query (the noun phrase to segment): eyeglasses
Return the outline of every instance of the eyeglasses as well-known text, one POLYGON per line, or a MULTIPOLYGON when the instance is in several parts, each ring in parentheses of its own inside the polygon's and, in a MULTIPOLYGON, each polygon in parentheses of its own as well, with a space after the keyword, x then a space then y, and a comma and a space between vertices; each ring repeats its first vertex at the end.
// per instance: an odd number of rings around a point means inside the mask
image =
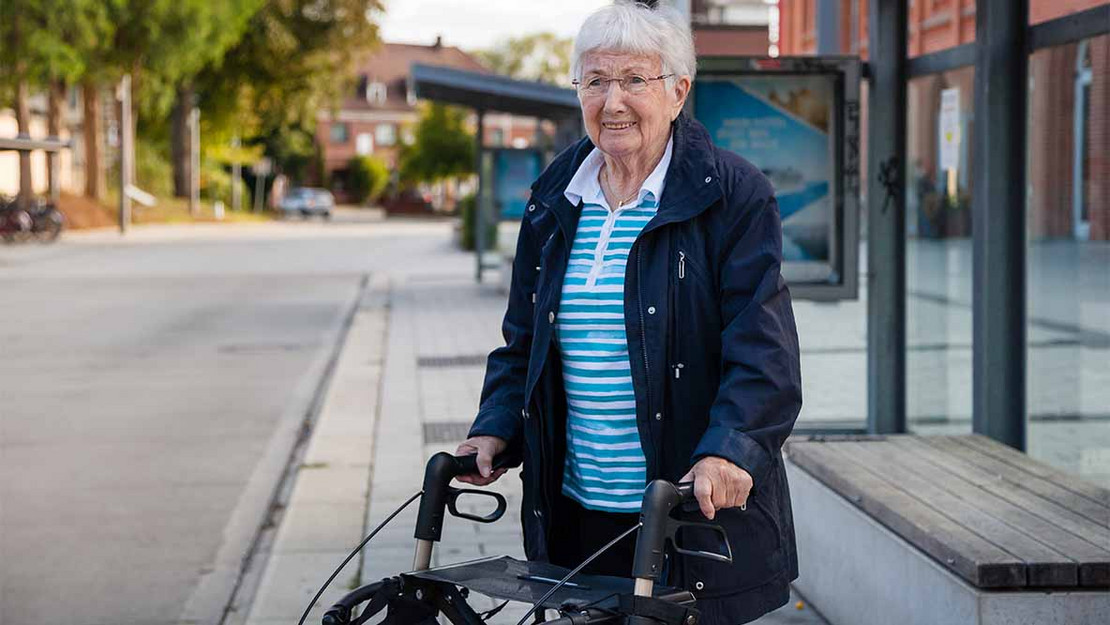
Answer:
POLYGON ((610 78, 599 76, 592 76, 581 80, 575 80, 571 82, 584 97, 596 97, 606 95, 609 90, 609 83, 616 82, 623 91, 631 95, 639 95, 645 92, 652 81, 663 80, 674 76, 674 74, 666 74, 655 77, 646 77, 634 74, 622 77, 610 78))

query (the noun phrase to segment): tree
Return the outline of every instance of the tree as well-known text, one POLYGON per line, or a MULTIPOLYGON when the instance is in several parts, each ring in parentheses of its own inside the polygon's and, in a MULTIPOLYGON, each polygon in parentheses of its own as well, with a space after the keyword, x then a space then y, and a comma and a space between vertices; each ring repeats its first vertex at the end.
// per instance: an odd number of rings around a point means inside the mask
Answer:
POLYGON ((401 179, 408 182, 434 182, 447 178, 473 173, 475 164, 475 134, 466 128, 466 115, 463 110, 438 103, 425 104, 415 130, 413 144, 402 148, 400 169, 401 179))
POLYGON ((373 18, 382 8, 380 0, 268 0, 251 18, 241 39, 216 63, 210 64, 193 80, 202 110, 214 129, 232 129, 248 143, 261 145, 285 172, 303 167, 314 157, 314 133, 317 112, 331 104, 349 87, 354 58, 378 45, 378 28, 373 18))
MULTIPOLYGON (((112 83, 123 74, 130 74, 132 81, 135 131, 141 119, 159 127, 176 101, 175 113, 191 109, 193 99, 190 86, 192 78, 206 66, 219 60, 228 48, 239 40, 250 17, 257 12, 264 0, 223 0, 217 3, 206 0, 114 0, 109 3, 109 13, 116 27, 111 48, 100 57, 101 64, 112 83)), ((173 118, 174 169, 175 191, 180 195, 187 194, 188 170, 187 135, 184 130, 187 115, 177 114, 173 118)))
POLYGON ((371 203, 376 202, 388 184, 390 173, 388 167, 381 159, 370 156, 356 156, 351 158, 348 164, 348 170, 347 188, 353 201, 357 203, 371 203))
POLYGON ((504 40, 489 50, 480 50, 475 53, 484 64, 495 72, 519 79, 532 80, 564 85, 570 82, 570 60, 574 41, 570 38, 560 38, 552 33, 542 32, 504 40))
MULTIPOLYGON (((49 94, 49 113, 48 128, 51 136, 59 136, 61 129, 61 102, 65 87, 88 73, 87 59, 111 28, 103 2, 96 0, 20 0, 0 4, 0 90, 8 95, 15 109, 19 134, 30 135, 30 115, 28 99, 32 90, 47 87, 49 94)), ((33 190, 29 153, 20 152, 20 197, 23 202, 29 201, 33 190)))

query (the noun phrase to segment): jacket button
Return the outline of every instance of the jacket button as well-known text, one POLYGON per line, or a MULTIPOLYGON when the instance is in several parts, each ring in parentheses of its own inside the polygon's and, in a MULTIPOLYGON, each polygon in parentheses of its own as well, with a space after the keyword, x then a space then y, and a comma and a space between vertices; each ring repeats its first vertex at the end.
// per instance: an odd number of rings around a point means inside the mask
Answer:
POLYGON ((521 412, 524 419, 528 419, 529 418, 529 414, 527 410, 523 408, 521 412))
POLYGON ((648 314, 653 315, 655 314, 656 310, 657 309, 653 306, 649 306, 647 310, 648 314))
POLYGON ((530 204, 527 209, 529 212, 533 212, 535 210, 535 206, 534 204, 530 204))
POLYGON ((542 519, 543 515, 542 511, 538 508, 533 510, 534 515, 537 519, 538 518, 542 519))
POLYGON ((705 182, 707 184, 711 182, 712 178, 710 177, 706 177, 705 182))
POLYGON ((554 323, 555 321, 555 314, 552 310, 552 312, 549 312, 549 317, 548 315, 549 323, 554 323))
POLYGON ((695 588, 699 591, 704 589, 704 583, 701 581, 697 581, 695 584, 695 588))
POLYGON ((655 419, 658 421, 662 420, 662 414, 660 413, 656 413, 655 415, 655 419))

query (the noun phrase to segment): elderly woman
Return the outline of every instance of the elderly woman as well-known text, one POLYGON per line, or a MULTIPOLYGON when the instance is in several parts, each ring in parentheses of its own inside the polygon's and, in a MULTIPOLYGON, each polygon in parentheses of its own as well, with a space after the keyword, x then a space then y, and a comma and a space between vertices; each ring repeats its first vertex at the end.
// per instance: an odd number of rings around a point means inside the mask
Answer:
MULTIPOLYGON (((484 486, 505 473, 491 470, 491 458, 504 452, 523 460, 522 520, 527 557, 572 567, 636 522, 642 493, 649 480, 693 481, 701 514, 726 528, 733 550, 733 565, 698 559, 669 558, 667 582, 693 591, 707 625, 744 623, 786 603, 797 568, 790 500, 780 451, 801 406, 798 344, 789 293, 781 275, 781 226, 773 189, 758 169, 738 156, 715 147, 703 126, 682 113, 696 69, 690 28, 675 10, 620 1, 589 16, 575 40, 573 72, 588 136, 558 156, 535 183, 519 235, 508 307, 502 326, 507 345, 490 353, 479 412, 460 454, 477 453, 480 474, 462 480, 484 486)), ((629 577, 634 534, 600 557, 587 571, 629 577)), ((690 534, 688 547, 714 550, 713 537, 690 534)))

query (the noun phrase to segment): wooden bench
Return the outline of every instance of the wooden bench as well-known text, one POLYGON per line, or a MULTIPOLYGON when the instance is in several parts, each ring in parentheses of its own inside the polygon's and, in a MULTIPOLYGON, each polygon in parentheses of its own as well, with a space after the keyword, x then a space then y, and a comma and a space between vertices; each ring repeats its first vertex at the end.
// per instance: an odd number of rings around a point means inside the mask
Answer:
POLYGON ((815 437, 787 442, 786 452, 801 569, 797 587, 834 625, 1043 624, 1110 624, 1110 490, 1087 483, 982 436, 902 437, 815 437))

